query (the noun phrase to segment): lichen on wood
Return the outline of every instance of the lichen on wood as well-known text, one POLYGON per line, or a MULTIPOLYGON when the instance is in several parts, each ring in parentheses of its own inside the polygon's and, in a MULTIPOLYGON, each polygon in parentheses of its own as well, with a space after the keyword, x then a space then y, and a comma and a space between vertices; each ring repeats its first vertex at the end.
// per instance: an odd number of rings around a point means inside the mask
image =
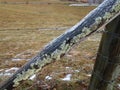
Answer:
MULTIPOLYGON (((79 34, 73 37, 69 42, 69 43, 66 42, 70 39, 68 38, 65 40, 63 42, 60 46, 60 48, 59 48, 54 51, 49 55, 45 54, 43 58, 41 59, 43 60, 37 60, 36 62, 32 63, 31 64, 31 69, 26 70, 28 71, 23 71, 22 74, 18 74, 15 80, 14 81, 14 86, 20 85, 19 84, 20 81, 28 79, 29 77, 35 73, 36 73, 41 70, 44 65, 45 67, 45 65, 50 63, 55 60, 60 60, 61 56, 61 54, 64 54, 70 50, 73 45, 79 42, 81 38, 83 38, 87 35, 91 33, 93 31, 99 28, 99 24, 103 23, 102 21, 108 22, 106 21, 112 18, 110 17, 113 17, 120 9, 120 7, 119 0, 117 0, 117 1, 116 5, 113 6, 111 11, 110 12, 106 12, 103 17, 98 16, 98 17, 95 18, 95 22, 89 27, 82 27, 84 28, 80 31, 83 31, 79 34), (35 66, 39 67, 37 69, 33 67, 35 66), (113 10, 116 12, 111 12, 113 10)), ((52 43, 51 44, 52 46, 52 43)))
MULTIPOLYGON (((120 1, 118 0, 105 0, 104 2, 90 13, 81 21, 63 34, 61 35, 57 38, 49 43, 43 50, 27 64, 18 72, 14 75, 13 75, 12 79, 8 80, 9 81, 5 83, 7 86, 7 83, 13 83, 15 88, 18 84, 19 86, 20 81, 28 79, 30 76, 36 73, 41 70, 44 66, 56 60, 60 60, 60 58, 66 54, 66 53, 70 51, 72 47, 78 43, 79 43, 80 39, 82 41, 83 38, 90 35, 98 29, 103 25, 113 18, 115 15, 119 13, 120 9, 120 1), (110 5, 112 6, 109 6, 110 5), (104 10, 101 10, 102 9, 104 10)), ((8 84, 7 89, 9 86, 8 84)), ((4 88, 4 85, 3 86, 4 88)))

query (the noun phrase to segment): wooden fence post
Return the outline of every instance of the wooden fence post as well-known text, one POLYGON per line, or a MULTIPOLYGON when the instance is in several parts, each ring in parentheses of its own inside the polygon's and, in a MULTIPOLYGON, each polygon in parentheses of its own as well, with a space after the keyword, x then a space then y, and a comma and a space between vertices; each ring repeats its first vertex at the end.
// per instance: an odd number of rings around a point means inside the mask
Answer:
POLYGON ((120 62, 120 16, 119 16, 116 18, 106 26, 106 28, 102 38, 98 53, 96 61, 92 75, 91 82, 90 81, 89 89, 87 90, 112 90, 114 89, 114 85, 117 78, 120 73, 120 64, 119 66, 120 62))

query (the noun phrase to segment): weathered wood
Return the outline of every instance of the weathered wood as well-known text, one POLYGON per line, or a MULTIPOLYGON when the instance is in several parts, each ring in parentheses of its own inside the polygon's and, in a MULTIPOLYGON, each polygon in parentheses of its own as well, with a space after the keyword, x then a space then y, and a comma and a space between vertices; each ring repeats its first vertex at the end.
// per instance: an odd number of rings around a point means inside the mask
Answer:
POLYGON ((107 31, 108 29, 108 34, 112 35, 110 36, 111 38, 111 42, 109 46, 109 52, 108 50, 109 54, 108 59, 108 63, 104 72, 103 76, 103 80, 107 81, 107 83, 102 81, 100 84, 101 88, 100 86, 100 90, 113 90, 114 85, 116 80, 120 73, 120 64, 119 66, 120 62, 120 16, 119 16, 115 19, 117 20, 115 20, 106 26, 106 29, 107 31), (112 32, 109 33, 109 31, 110 31, 112 32), (114 27, 116 28, 113 28, 114 27))
POLYGON ((117 78, 120 73, 120 64, 119 66, 120 62, 120 16, 119 16, 116 18, 106 26, 105 31, 105 33, 103 35, 100 46, 97 57, 93 72, 93 73, 90 84, 89 89, 90 90, 113 90, 115 82, 117 78))
POLYGON ((4 90, 5 89, 12 90, 14 86, 15 87, 19 85, 21 81, 28 79, 30 76, 36 73, 41 70, 44 66, 56 60, 58 60, 68 52, 74 45, 80 41, 81 41, 86 37, 92 34, 93 33, 103 25, 107 23, 115 17, 119 12, 120 8, 120 4, 119 0, 106 0, 98 7, 90 13, 81 21, 63 34, 51 42, 39 53, 35 57, 31 59, 31 61, 27 63, 19 70, 10 78, 1 85, 0 86, 0 90, 4 90))

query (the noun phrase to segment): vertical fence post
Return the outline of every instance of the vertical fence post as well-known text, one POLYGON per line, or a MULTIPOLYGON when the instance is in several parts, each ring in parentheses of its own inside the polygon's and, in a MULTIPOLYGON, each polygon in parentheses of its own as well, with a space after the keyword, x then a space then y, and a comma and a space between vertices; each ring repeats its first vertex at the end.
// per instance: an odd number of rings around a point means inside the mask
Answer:
POLYGON ((120 73, 120 64, 119 66, 120 62, 120 16, 119 16, 112 21, 106 26, 104 34, 103 34, 101 42, 98 53, 96 60, 96 61, 92 75, 90 83, 88 90, 113 90, 115 82, 117 78, 120 73))

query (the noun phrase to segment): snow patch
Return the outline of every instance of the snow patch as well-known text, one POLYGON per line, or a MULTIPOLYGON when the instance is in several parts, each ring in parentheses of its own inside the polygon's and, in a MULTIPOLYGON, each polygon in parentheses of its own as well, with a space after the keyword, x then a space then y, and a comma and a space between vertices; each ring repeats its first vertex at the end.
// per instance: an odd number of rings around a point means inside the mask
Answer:
POLYGON ((64 68, 69 69, 71 67, 66 67, 64 68))
POLYGON ((70 81, 71 79, 72 74, 68 74, 61 80, 66 81, 70 81))
POLYGON ((12 61, 20 61, 24 59, 17 58, 13 58, 12 61))
POLYGON ((118 88, 120 88, 120 84, 118 84, 118 88))
POLYGON ((45 79, 47 80, 51 80, 53 78, 50 76, 46 76, 45 79))
POLYGON ((75 70, 75 72, 81 72, 79 70, 75 70))
POLYGON ((34 80, 36 77, 35 73, 34 75, 29 78, 30 80, 34 80))
POLYGON ((91 77, 91 74, 87 74, 86 76, 91 77))
POLYGON ((71 4, 68 6, 79 6, 77 7, 82 6, 98 6, 98 4, 91 4, 91 5, 87 3, 85 4, 71 4))

